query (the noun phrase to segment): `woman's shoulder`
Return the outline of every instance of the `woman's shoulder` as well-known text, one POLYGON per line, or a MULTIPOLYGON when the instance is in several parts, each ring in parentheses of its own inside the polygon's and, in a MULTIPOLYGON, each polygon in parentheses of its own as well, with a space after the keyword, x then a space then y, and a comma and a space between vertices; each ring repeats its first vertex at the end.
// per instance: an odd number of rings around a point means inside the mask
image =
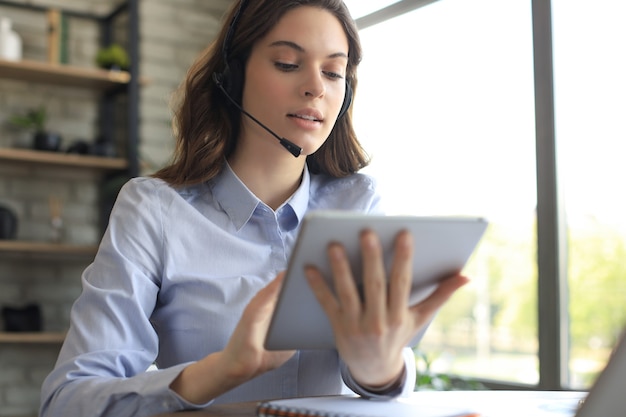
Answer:
POLYGON ((184 196, 188 194, 198 193, 197 187, 198 188, 203 186, 192 186, 176 188, 172 186, 164 180, 157 178, 144 176, 129 179, 126 183, 124 183, 120 191, 120 195, 136 194, 146 196, 157 196, 162 197, 169 194, 174 195, 184 196))
POLYGON ((123 185, 123 189, 138 190, 155 190, 164 187, 168 187, 168 184, 164 181, 160 179, 146 176, 141 176, 128 179, 127 182, 123 185))
POLYGON ((141 198, 142 200, 148 198, 155 197, 162 192, 170 188, 166 182, 160 179, 149 177, 135 177, 127 180, 121 187, 118 195, 118 199, 132 199, 141 198))
POLYGON ((377 188, 377 184, 375 179, 367 174, 360 173, 356 173, 345 177, 336 178, 325 175, 311 175, 310 208, 323 209, 337 209, 354 210, 368 212, 377 211, 380 205, 380 197, 377 188))
POLYGON ((173 203, 181 198, 186 198, 186 194, 199 192, 191 187, 175 188, 162 179, 144 176, 142 177, 136 177, 128 180, 121 188, 116 199, 118 204, 131 204, 144 207, 148 205, 158 206, 162 208, 168 207, 173 203))
POLYGON ((191 203, 198 200, 206 201, 205 195, 211 191, 206 183, 180 187, 175 187, 162 179, 145 176, 130 179, 122 186, 117 197, 117 202, 121 204, 131 204, 144 207, 149 206, 158 207, 166 213, 175 206, 178 210, 182 207, 186 207, 185 203, 191 203))
POLYGON ((315 174, 311 175, 311 185, 312 189, 318 192, 334 192, 338 190, 353 189, 360 192, 376 192, 377 183, 374 177, 363 173, 355 173, 345 177, 337 178, 321 174, 315 174))

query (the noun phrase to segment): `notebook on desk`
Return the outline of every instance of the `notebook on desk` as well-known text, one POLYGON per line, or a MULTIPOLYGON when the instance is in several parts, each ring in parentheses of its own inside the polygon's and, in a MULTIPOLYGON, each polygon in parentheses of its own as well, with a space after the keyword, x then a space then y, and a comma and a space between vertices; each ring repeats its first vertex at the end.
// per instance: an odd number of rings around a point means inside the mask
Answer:
POLYGON ((306 398, 278 400, 259 404, 257 411, 257 417, 384 417, 483 417, 467 408, 447 405, 443 403, 439 405, 429 405, 425 407, 421 407, 413 403, 397 401, 381 401, 367 400, 354 396, 330 396, 328 397, 310 397, 306 398))
POLYGON ((298 398, 268 401, 259 403, 257 410, 257 417, 276 417, 280 416, 299 417, 465 417, 473 416, 488 417, 625 417, 626 410, 626 331, 616 346, 610 359, 603 371, 596 380, 589 393, 583 392, 553 391, 478 391, 414 392, 413 396, 392 401, 372 401, 353 396, 334 396, 298 398))

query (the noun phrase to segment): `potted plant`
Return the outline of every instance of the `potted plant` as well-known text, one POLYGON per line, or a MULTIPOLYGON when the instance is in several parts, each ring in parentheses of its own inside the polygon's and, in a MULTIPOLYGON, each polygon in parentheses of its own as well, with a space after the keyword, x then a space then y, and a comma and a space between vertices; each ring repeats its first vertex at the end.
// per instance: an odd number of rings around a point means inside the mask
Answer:
POLYGON ((415 391, 431 390, 438 391, 463 390, 482 390, 487 389, 482 383, 476 380, 463 378, 463 377, 434 372, 432 368, 433 360, 424 352, 416 348, 414 350, 416 358, 416 362, 418 370, 415 391))
POLYGON ((130 60, 128 55, 124 48, 120 45, 115 43, 99 50, 96 56, 96 63, 99 67, 110 70, 128 70, 130 66, 130 60))
POLYGON ((32 131, 33 135, 33 148, 38 150, 53 151, 59 151, 61 143, 61 138, 59 134, 48 131, 46 127, 47 117, 46 109, 43 105, 38 108, 28 110, 24 115, 16 115, 10 118, 10 122, 17 127, 32 131))

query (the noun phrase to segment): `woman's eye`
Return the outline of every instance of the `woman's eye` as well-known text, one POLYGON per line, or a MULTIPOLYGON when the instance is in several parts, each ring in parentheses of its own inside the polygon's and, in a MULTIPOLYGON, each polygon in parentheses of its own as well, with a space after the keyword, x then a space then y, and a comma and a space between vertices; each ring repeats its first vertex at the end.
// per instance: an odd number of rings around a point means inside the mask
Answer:
POLYGON ((275 62, 275 67, 282 71, 289 72, 287 71, 292 71, 298 68, 299 67, 295 64, 292 64, 280 62, 275 62))
POLYGON ((323 72, 328 78, 335 79, 341 79, 345 78, 341 74, 330 71, 323 71, 323 72))

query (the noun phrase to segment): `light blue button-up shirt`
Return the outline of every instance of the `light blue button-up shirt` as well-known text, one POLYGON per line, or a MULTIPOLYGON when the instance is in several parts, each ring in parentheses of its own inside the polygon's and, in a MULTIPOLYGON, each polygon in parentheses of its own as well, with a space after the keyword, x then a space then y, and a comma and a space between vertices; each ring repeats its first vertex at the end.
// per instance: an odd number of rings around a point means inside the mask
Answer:
MULTIPOLYGON (((371 177, 359 173, 340 180, 311 174, 305 168, 301 185, 289 200, 275 211, 259 200, 226 165, 219 176, 205 184, 176 189, 156 178, 136 178, 127 183, 120 192, 96 257, 82 276, 83 292, 72 308, 70 328, 55 367, 42 386, 42 416, 141 416, 193 407, 169 389, 169 385, 188 364, 224 348, 249 300, 285 268, 303 217, 307 211, 318 209, 352 210, 369 213, 380 212, 380 200, 371 177), (145 372, 155 362, 159 370, 145 372)), ((343 393, 342 375, 351 387, 350 378, 334 350, 298 352, 280 368, 262 375, 218 397, 215 402, 247 401, 273 398, 343 393)), ((414 374, 408 366, 410 381, 414 374)))

